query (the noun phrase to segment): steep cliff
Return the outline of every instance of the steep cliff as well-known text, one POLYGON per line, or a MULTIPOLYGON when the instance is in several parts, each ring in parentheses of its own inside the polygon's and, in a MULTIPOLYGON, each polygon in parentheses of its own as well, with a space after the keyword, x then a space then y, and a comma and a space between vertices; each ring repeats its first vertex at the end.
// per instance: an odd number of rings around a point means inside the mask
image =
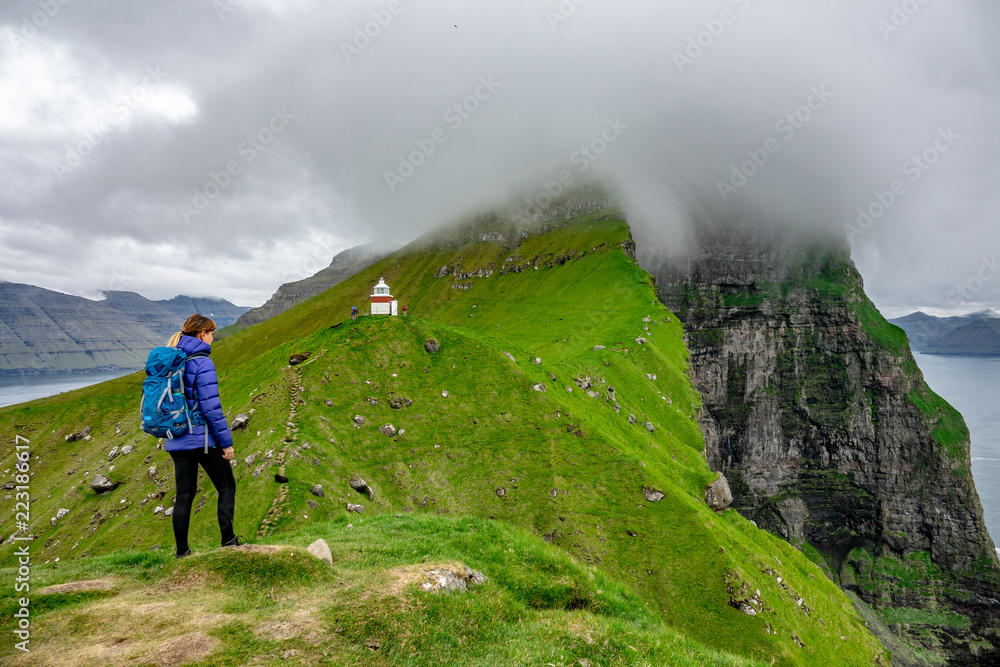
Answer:
POLYGON ((904 331, 886 322, 865 295, 862 280, 842 242, 807 240, 786 230, 732 227, 704 228, 688 255, 676 258, 648 248, 639 258, 657 279, 660 299, 682 319, 691 355, 693 380, 703 397, 702 424, 710 466, 728 476, 739 512, 811 554, 836 581, 875 608, 889 628, 920 649, 947 656, 950 664, 999 664, 1000 569, 971 475, 968 431, 960 414, 929 389, 914 361, 904 331))

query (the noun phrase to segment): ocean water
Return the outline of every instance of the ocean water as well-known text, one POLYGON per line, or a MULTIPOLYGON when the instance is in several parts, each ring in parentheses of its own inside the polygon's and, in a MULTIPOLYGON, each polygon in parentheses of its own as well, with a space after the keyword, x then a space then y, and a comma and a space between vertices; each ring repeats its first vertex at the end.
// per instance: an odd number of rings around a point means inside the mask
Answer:
POLYGON ((11 405, 50 396, 114 379, 135 371, 127 372, 89 373, 71 373, 40 375, 12 376, 0 376, 0 407, 11 405))
POLYGON ((973 477, 983 506, 986 526, 995 543, 1000 537, 1000 357, 987 357, 983 358, 930 355, 915 352, 914 356, 930 387, 962 413, 970 430, 973 477))

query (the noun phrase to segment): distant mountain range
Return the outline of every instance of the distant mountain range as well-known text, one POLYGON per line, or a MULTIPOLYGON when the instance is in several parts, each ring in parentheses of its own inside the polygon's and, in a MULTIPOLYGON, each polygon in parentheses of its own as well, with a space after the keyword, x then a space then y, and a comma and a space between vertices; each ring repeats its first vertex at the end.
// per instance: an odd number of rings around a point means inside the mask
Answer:
POLYGON ((0 284, 0 375, 14 375, 69 372, 129 370, 141 368, 150 349, 165 343, 189 315, 198 312, 213 318, 220 328, 231 324, 248 309, 220 299, 179 296, 169 300, 153 301, 133 292, 113 291, 104 293, 105 300, 95 301, 24 284, 4 282, 0 284))
POLYGON ((912 349, 930 354, 965 356, 1000 356, 1000 313, 991 309, 967 315, 942 318, 929 315, 919 311, 906 316, 888 321, 904 329, 909 338, 912 349))

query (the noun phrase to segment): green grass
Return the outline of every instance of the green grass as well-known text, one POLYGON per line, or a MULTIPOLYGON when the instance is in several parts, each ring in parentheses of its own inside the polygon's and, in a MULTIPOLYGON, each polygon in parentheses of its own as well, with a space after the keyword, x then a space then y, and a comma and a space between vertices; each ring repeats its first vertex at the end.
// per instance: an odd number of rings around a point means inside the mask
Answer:
MULTIPOLYGON (((549 548, 632 591, 658 623, 709 649, 786 665, 865 664, 885 655, 842 592, 797 550, 730 511, 716 515, 702 501, 705 485, 716 478, 706 464, 698 418, 702 403, 691 383, 682 326, 657 300, 650 277, 622 252, 630 232, 621 220, 591 217, 537 236, 505 242, 413 245, 308 302, 220 341, 213 351, 220 370, 222 401, 231 414, 253 411, 249 428, 234 435, 238 458, 237 533, 275 541, 354 521, 354 535, 367 534, 383 569, 433 552, 437 540, 418 536, 406 561, 375 551, 396 514, 424 519, 467 516, 504 522, 551 544, 549 548), (342 322, 350 307, 362 302, 381 275, 414 316, 342 322), (453 277, 433 278, 442 265, 468 270, 529 265, 520 273, 469 279, 471 290, 452 290, 453 277), (768 609, 754 618, 731 607, 727 579, 760 590, 768 609), (346 483, 357 472, 375 491, 374 501, 359 496, 346 483), (642 486, 657 488, 666 496, 658 504, 644 501, 642 486), (387 422, 406 432, 389 439, 377 430, 387 422), (309 351, 308 362, 289 368, 289 355, 309 351), (344 512, 348 501, 366 506, 362 517, 344 512), (422 345, 433 336, 442 350, 430 356, 422 345), (396 411, 388 403, 399 396, 413 403, 396 411), (276 471, 291 478, 286 487, 273 482, 276 471), (309 494, 313 484, 324 486, 324 499, 309 494), (595 398, 578 385, 589 377, 595 398)), ((170 458, 135 427, 139 377, 130 378, 0 411, 0 430, 16 430, 32 441, 36 560, 70 567, 122 549, 171 551, 170 519, 152 509, 172 505, 173 483, 170 458), (115 492, 97 497, 88 482, 98 471, 124 483, 115 492), (64 435, 90 424, 93 439, 66 444, 64 435), (111 448, 134 443, 136 452, 107 462, 111 448), (72 511, 55 526, 47 521, 61 506, 72 511), (157 482, 147 472, 157 466, 157 482)), ((585 613, 589 629, 621 664, 634 664, 622 641, 654 646, 659 639, 623 640, 631 631, 598 612, 604 599, 588 594, 565 566, 557 588, 531 575, 550 566, 517 559, 510 576, 498 574, 515 602, 544 613, 585 613)), ((196 551, 215 545, 214 491, 203 481, 190 536, 196 551)), ((224 607, 242 615, 278 604, 245 572, 253 593, 224 607)), ((253 647, 245 619, 237 618, 226 628, 253 647)), ((216 571, 209 557, 202 571, 214 581, 225 581, 224 563, 216 571)), ((277 589, 281 583, 259 562, 250 568, 277 589)), ((161 560, 138 561, 137 571, 157 574, 161 560)), ((493 642, 505 643, 510 624, 494 628, 493 642)), ((0 517, 0 532, 14 532, 11 517, 0 517)))
POLYGON ((931 434, 934 439, 947 453, 950 458, 968 463, 970 438, 968 429, 961 414, 946 401, 935 393, 928 386, 924 385, 912 391, 908 395, 909 400, 925 415, 932 427, 931 434))
MULTIPOLYGON (((275 664, 348 664, 359 661, 388 665, 580 664, 581 659, 604 665, 754 666, 767 664, 710 650, 666 627, 635 592, 590 567, 582 566, 562 551, 510 526, 471 517, 401 517, 377 516, 348 529, 344 521, 313 525, 282 537, 291 546, 270 554, 218 549, 177 562, 136 558, 134 551, 85 561, 70 567, 42 566, 37 576, 52 581, 111 576, 116 587, 99 597, 80 595, 73 605, 49 605, 59 594, 35 595, 35 632, 30 660, 3 646, 4 664, 19 665, 71 655, 76 665, 142 664, 171 640, 199 629, 219 639, 218 648, 197 660, 200 665, 275 664), (460 563, 487 574, 490 581, 463 594, 435 595, 420 590, 421 572, 460 563), (334 567, 315 559, 301 548, 319 537, 330 544, 334 567), (203 624, 183 611, 196 609, 214 622, 203 624), (138 574, 130 562, 155 566, 138 574), (108 645, 122 647, 119 654, 99 651, 108 645)), ((11 624, 6 614, 0 628, 11 624)))

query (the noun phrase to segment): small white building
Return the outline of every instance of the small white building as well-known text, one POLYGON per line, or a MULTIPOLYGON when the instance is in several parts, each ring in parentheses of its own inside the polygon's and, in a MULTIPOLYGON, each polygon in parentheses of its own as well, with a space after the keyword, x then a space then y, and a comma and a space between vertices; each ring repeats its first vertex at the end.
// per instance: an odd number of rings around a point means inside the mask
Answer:
POLYGON ((371 302, 371 315, 383 315, 398 316, 398 301, 391 295, 389 286, 384 282, 384 278, 380 278, 379 283, 375 286, 374 291, 370 298, 371 302))

